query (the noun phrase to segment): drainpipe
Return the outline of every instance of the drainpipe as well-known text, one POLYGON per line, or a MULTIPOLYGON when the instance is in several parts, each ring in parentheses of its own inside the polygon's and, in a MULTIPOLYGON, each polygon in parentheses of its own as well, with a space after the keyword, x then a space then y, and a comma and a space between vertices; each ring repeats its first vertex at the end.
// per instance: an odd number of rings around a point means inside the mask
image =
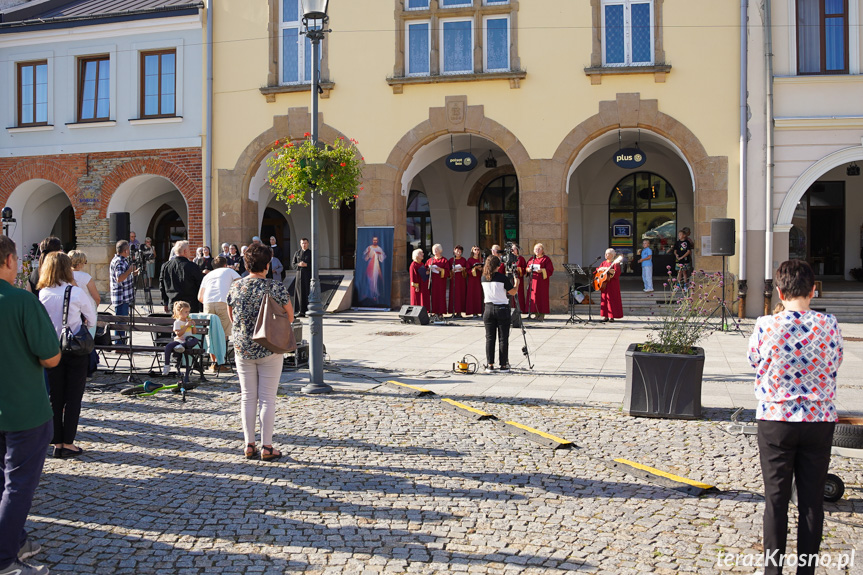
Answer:
POLYGON ((774 161, 774 128, 773 105, 773 65, 771 0, 764 0, 765 59, 766 67, 765 81, 766 85, 766 128, 765 211, 765 273, 764 296, 764 315, 770 314, 773 288, 772 268, 773 246, 773 183, 774 161))
POLYGON ((745 316, 747 289, 746 269, 747 263, 747 244, 746 240, 747 218, 747 159, 748 137, 748 0, 741 0, 740 15, 741 20, 740 43, 740 144, 739 148, 740 154, 740 173, 739 178, 740 210, 739 218, 740 222, 740 247, 738 285, 738 317, 742 320, 745 316))
POLYGON ((213 50, 213 8, 214 0, 208 0, 207 7, 207 75, 206 98, 206 135, 205 144, 206 168, 203 201, 203 223, 204 245, 212 247, 212 219, 211 214, 213 174, 213 50))

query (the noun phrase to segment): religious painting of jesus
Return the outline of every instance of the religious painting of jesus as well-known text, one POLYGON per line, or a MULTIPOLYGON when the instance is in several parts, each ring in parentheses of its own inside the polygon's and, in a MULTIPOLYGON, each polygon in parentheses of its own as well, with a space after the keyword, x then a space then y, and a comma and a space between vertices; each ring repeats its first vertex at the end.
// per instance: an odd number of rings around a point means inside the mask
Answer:
POLYGON ((392 273, 392 251, 394 232, 394 228, 390 227, 381 228, 377 227, 372 228, 360 227, 357 231, 357 243, 358 249, 354 282, 356 289, 356 296, 355 305, 360 307, 389 308, 390 304, 392 273))

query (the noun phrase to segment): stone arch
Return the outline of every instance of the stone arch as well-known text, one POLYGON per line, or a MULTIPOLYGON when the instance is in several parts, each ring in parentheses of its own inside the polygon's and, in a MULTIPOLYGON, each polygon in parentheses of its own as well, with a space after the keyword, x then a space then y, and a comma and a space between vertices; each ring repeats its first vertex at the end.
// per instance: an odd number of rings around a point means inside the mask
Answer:
MULTIPOLYGON (((467 96, 447 96, 444 107, 429 107, 429 117, 403 135, 389 154, 388 159, 366 178, 366 192, 358 200, 358 226, 393 225, 395 230, 392 303, 397 305, 407 298, 406 203, 403 196, 404 180, 416 155, 426 146, 449 134, 473 134, 491 141, 506 154, 511 164, 508 169, 518 177, 520 189, 520 214, 519 235, 522 241, 543 238, 556 248, 564 246, 559 240, 566 237, 563 224, 553 223, 544 226, 534 225, 534 220, 550 221, 546 214, 537 214, 535 218, 530 217, 531 210, 559 203, 557 198, 550 201, 546 196, 553 193, 546 183, 553 177, 543 172, 542 161, 531 159, 526 149, 513 132, 494 119, 486 116, 482 105, 467 106, 467 96)), ((478 183, 471 187, 471 198, 478 183)))
MULTIPOLYGON (((709 227, 710 219, 727 217, 728 183, 728 158, 724 156, 709 156, 704 146, 692 131, 673 117, 658 110, 658 100, 642 100, 639 93, 618 93, 615 101, 600 101, 598 113, 588 118, 570 131, 558 147, 552 159, 565 176, 584 147, 597 138, 610 131, 622 129, 642 129, 651 131, 666 139, 675 146, 691 169, 695 194, 694 201, 695 222, 694 237, 700 237, 709 227)), ((561 177, 560 182, 560 194, 566 194, 569 177, 561 177)), ((696 253, 700 253, 700 245, 696 245, 696 253)))
MULTIPOLYGON (((296 141, 304 139, 311 128, 311 115, 307 107, 289 108, 287 115, 274 117, 272 126, 257 136, 248 144, 240 155, 232 170, 218 169, 218 199, 221 223, 219 227, 219 234, 226 239, 248 237, 255 235, 258 224, 258 204, 249 198, 249 188, 258 166, 273 149, 276 142, 282 140, 296 141)), ((318 119, 319 132, 318 137, 320 141, 331 142, 347 136, 323 121, 323 114, 319 112, 318 119)), ((226 241, 220 238, 219 242, 226 241)))
POLYGON ((13 166, 0 180, 0 205, 5 205, 14 191, 22 184, 31 180, 45 180, 55 184, 64 192, 71 202, 74 213, 78 216, 77 195, 77 177, 71 173, 59 163, 47 158, 26 159, 13 166))
POLYGON ((816 181, 830 170, 850 162, 863 161, 863 146, 853 146, 832 153, 815 162, 800 175, 785 195, 775 221, 775 226, 791 226, 793 215, 798 203, 803 196, 816 181))
POLYGON ((99 218, 107 218, 107 210, 112 197, 121 184, 134 177, 145 175, 161 176, 174 185, 183 197, 188 208, 187 238, 194 243, 199 243, 203 241, 203 213, 202 196, 200 188, 200 174, 190 174, 174 163, 156 158, 142 158, 131 160, 119 165, 103 179, 99 218))

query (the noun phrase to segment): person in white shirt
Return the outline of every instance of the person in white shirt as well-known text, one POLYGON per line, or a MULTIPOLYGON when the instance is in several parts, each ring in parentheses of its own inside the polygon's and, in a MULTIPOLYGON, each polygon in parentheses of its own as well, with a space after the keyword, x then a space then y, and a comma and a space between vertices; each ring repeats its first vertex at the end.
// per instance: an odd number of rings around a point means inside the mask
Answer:
MULTIPOLYGON (((203 305, 204 313, 218 315, 227 339, 232 335, 232 323, 228 315, 227 296, 232 283, 242 277, 233 269, 226 266, 227 260, 220 255, 212 260, 213 270, 205 276, 199 290, 198 299, 203 305)), ((215 357, 211 355, 213 362, 214 370, 218 369, 215 365, 215 357)))
MULTIPOLYGON (((89 363, 89 355, 77 356, 65 353, 56 367, 47 369, 50 400, 54 416, 53 453, 54 458, 76 457, 83 453, 82 448, 74 446, 89 363)), ((67 286, 71 290, 67 321, 68 328, 76 334, 82 325, 96 326, 97 316, 93 302, 84 290, 74 285, 74 278, 70 257, 59 251, 48 254, 41 265, 38 285, 39 299, 47 311, 59 339, 64 327, 63 320, 63 305, 67 286)))
POLYGON ((512 280, 499 271, 501 260, 495 255, 490 255, 486 259, 481 280, 485 303, 483 319, 486 335, 486 356, 485 373, 493 373, 494 367, 495 344, 497 339, 499 349, 500 371, 507 372, 511 370, 508 359, 508 346, 511 323, 511 313, 509 305, 509 296, 517 293, 517 289, 512 280))
MULTIPOLYGON (((68 253, 70 258, 75 284, 86 292, 94 304, 94 308, 98 310, 98 306, 101 302, 101 297, 96 287, 95 282, 89 274, 82 270, 88 262, 85 252, 74 250, 68 253)), ((96 327, 94 326, 89 328, 91 332, 91 335, 95 336, 96 327)))

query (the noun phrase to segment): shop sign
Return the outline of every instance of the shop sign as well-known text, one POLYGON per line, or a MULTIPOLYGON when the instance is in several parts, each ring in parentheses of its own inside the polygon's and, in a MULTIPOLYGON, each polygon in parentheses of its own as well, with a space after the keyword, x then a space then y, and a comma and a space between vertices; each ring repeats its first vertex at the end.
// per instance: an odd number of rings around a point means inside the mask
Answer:
POLYGON ((619 167, 625 169, 634 169, 643 165, 646 160, 646 156, 644 152, 638 148, 624 148, 615 152, 614 157, 614 163, 619 167))
POLYGON ((452 170, 458 172, 467 172, 473 170, 476 166, 478 162, 475 156, 468 152, 454 152, 447 157, 446 162, 447 167, 452 170))

